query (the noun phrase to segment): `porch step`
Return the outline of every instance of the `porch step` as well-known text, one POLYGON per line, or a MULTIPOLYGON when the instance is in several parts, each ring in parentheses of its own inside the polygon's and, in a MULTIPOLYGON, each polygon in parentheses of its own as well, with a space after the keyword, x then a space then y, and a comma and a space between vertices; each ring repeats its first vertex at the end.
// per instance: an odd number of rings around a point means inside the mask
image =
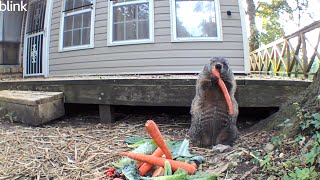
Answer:
POLYGON ((64 97, 63 92, 53 92, 31 91, 22 91, 4 90, 0 92, 0 107, 6 108, 6 113, 10 114, 15 117, 11 117, 16 121, 19 121, 27 124, 37 126, 55 119, 59 118, 65 114, 64 105, 64 97))

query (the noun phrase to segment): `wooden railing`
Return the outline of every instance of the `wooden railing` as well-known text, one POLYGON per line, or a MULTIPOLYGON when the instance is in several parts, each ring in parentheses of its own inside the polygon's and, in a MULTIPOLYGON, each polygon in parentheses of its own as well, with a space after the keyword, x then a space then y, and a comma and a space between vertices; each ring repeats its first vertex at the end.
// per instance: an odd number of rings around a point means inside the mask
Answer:
POLYGON ((319 67, 320 57, 320 50, 319 46, 320 38, 320 21, 316 21, 308 26, 292 34, 262 47, 250 53, 250 66, 251 73, 265 74, 278 76, 299 77, 304 79, 310 78, 315 74, 319 67))

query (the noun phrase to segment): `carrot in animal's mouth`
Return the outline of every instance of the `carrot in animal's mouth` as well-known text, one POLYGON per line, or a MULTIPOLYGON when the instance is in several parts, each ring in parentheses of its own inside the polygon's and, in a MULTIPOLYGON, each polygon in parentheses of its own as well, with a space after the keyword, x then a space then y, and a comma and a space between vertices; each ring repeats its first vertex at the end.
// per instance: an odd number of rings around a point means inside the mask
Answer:
POLYGON ((231 98, 225 84, 221 78, 220 73, 217 69, 212 69, 212 75, 218 77, 218 84, 223 93, 226 100, 229 111, 229 114, 232 115, 234 114, 233 106, 232 105, 231 98))

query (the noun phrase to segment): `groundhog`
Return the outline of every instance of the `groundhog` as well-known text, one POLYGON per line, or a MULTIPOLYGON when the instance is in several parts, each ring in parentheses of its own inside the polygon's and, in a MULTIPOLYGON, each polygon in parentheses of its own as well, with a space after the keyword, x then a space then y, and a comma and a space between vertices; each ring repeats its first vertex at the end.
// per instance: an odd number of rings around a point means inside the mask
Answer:
POLYGON ((231 145, 238 137, 239 133, 236 124, 238 113, 238 105, 235 98, 236 84, 233 73, 226 59, 222 58, 212 58, 209 63, 204 66, 198 77, 196 84, 196 94, 192 102, 190 113, 191 113, 191 126, 189 130, 189 135, 193 144, 197 146, 204 147, 219 144, 231 145), (229 114, 227 104, 224 96, 218 84, 218 78, 212 75, 212 69, 218 69, 220 72, 221 78, 224 82, 229 92, 233 107, 234 113, 232 116, 229 114))

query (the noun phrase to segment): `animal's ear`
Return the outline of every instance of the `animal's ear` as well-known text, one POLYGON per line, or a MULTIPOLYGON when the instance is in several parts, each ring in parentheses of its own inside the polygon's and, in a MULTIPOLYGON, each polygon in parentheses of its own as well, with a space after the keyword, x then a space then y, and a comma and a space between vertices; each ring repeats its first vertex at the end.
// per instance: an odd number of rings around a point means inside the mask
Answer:
POLYGON ((204 64, 203 70, 208 70, 209 68, 208 64, 206 64, 205 66, 204 64))
POLYGON ((216 61, 216 58, 214 57, 213 56, 210 60, 211 63, 216 61))
POLYGON ((227 59, 223 58, 224 63, 229 65, 229 63, 227 59))

